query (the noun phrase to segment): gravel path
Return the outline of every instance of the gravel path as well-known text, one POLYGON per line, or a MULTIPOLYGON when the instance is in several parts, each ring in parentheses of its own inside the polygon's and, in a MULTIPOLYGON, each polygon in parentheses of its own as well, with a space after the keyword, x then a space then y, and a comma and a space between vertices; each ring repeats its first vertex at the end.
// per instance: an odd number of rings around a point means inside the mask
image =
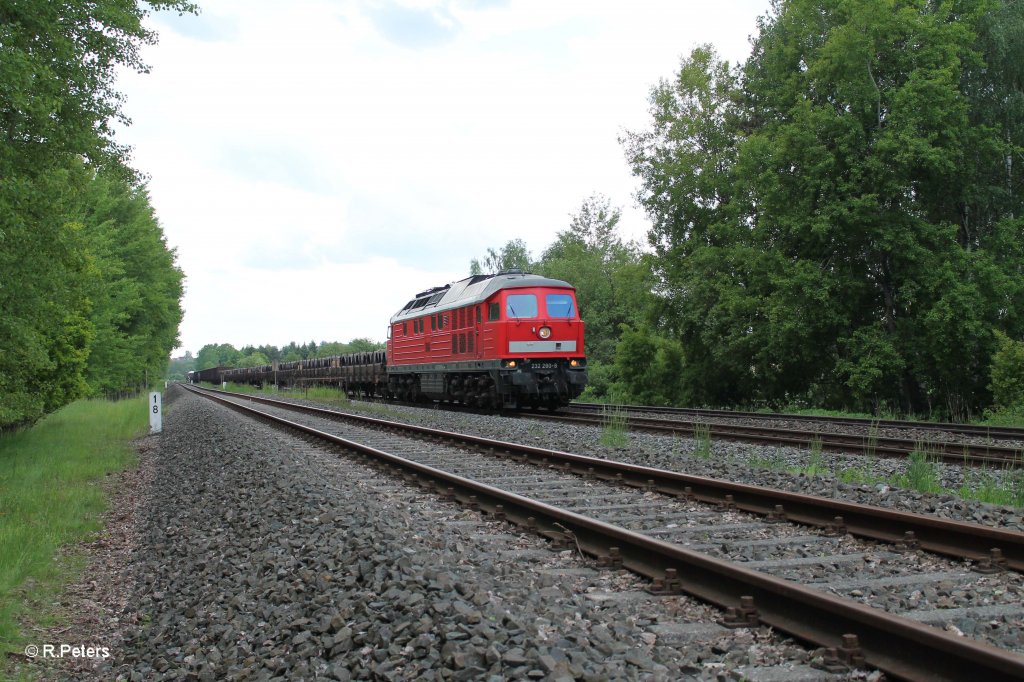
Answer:
POLYGON ((193 396, 176 397, 151 460, 152 472, 137 519, 127 602, 116 622, 131 623, 112 644, 113 658, 90 674, 97 679, 262 680, 266 679, 603 680, 635 679, 796 680, 877 679, 877 674, 830 675, 809 666, 816 655, 764 629, 727 630, 713 623, 721 614, 683 597, 653 597, 641 591, 644 584, 624 571, 599 570, 570 552, 550 552, 545 542, 451 504, 430 497, 367 468, 193 396))

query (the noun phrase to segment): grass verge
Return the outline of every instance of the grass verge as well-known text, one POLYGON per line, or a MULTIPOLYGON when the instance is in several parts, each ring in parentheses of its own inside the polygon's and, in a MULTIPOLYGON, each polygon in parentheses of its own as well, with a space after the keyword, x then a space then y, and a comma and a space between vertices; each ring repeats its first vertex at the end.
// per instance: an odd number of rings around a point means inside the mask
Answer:
POLYGON ((82 567, 82 562, 59 556, 60 547, 82 540, 102 527, 100 517, 106 507, 106 493, 99 483, 106 474, 133 466, 136 460, 129 441, 147 428, 146 397, 116 402, 97 400, 76 402, 51 415, 32 428, 0 436, 0 680, 10 671, 7 653, 20 652, 27 643, 26 626, 51 626, 56 616, 52 606, 63 587, 82 567))

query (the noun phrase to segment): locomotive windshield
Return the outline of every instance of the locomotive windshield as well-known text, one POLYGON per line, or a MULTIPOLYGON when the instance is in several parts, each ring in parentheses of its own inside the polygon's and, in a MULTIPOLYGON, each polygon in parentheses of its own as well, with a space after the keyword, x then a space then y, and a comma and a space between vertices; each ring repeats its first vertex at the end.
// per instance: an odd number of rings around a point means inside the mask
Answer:
POLYGON ((546 294, 546 300, 547 314, 549 318, 574 318, 576 314, 572 296, 567 294, 546 294))
POLYGON ((538 312, 537 299, 535 294, 509 294, 506 300, 506 314, 509 319, 513 319, 536 318, 538 312))

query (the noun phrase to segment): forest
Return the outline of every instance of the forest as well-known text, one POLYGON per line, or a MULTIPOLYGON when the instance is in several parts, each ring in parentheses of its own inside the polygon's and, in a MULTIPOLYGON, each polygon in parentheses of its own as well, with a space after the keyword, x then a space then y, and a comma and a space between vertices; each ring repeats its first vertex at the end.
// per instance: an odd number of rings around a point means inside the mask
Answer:
POLYGON ((574 283, 587 325, 593 396, 628 402, 723 406, 816 407, 963 420, 998 411, 1024 414, 1024 217, 1024 6, 1017 0, 777 0, 759 24, 748 60, 735 66, 720 59, 712 46, 699 46, 682 60, 677 72, 651 89, 648 127, 626 132, 619 141, 640 187, 635 197, 651 222, 646 245, 623 243, 614 229, 621 215, 604 197, 591 197, 535 263, 523 241, 512 241, 470 265, 473 271, 520 266, 574 283))
MULTIPOLYGON (((144 389, 148 381, 163 377, 170 350, 176 346, 184 280, 154 212, 143 176, 130 167, 130 150, 114 140, 114 123, 128 124, 114 81, 118 67, 145 72, 139 49, 157 38, 141 22, 148 11, 135 2, 101 3, 67 0, 43 3, 3 3, 0 7, 0 242, 0 431, 26 425, 80 397, 124 395, 144 389)), ((195 5, 181 0, 146 2, 149 8, 192 12, 195 5)))

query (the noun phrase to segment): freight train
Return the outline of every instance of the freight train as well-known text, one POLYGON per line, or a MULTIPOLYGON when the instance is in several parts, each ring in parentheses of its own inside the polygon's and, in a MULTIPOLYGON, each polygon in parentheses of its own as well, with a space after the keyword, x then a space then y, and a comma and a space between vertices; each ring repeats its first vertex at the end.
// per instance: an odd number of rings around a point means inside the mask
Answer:
POLYGON ((312 383, 339 385, 351 395, 413 401, 446 401, 484 408, 546 407, 554 410, 580 395, 587 384, 586 357, 584 353, 584 324, 580 316, 573 287, 567 283, 511 269, 494 275, 477 275, 419 293, 391 317, 387 335, 386 350, 304 360, 247 368, 213 368, 189 373, 189 382, 227 382, 263 385, 293 386, 312 383))

